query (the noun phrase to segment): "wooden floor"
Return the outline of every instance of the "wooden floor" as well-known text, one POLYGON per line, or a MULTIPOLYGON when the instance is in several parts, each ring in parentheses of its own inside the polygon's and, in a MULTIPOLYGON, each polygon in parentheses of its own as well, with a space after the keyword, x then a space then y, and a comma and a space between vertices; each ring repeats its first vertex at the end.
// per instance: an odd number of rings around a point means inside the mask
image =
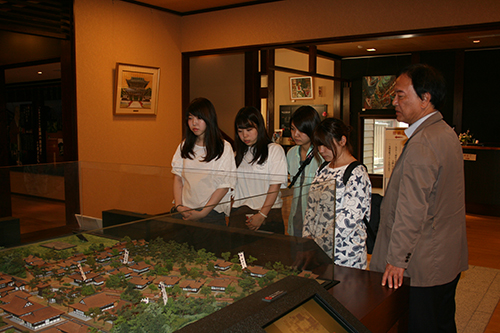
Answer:
MULTIPOLYGON (((21 237, 22 241, 27 242, 35 240, 37 237, 48 238, 59 236, 68 232, 68 228, 64 227, 64 203, 55 201, 23 197, 13 196, 12 202, 13 216, 21 218, 21 237)), ((492 217, 476 215, 467 215, 467 232, 469 248, 469 264, 479 266, 500 269, 500 217, 492 217)), ((484 333, 500 333, 500 306, 497 307, 484 333)))

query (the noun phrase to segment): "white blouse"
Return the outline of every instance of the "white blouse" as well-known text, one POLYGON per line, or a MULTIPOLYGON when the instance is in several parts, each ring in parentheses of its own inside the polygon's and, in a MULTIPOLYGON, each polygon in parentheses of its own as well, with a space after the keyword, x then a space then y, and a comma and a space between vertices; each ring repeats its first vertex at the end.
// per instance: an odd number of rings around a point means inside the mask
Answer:
POLYGON ((229 188, 228 192, 214 209, 216 211, 220 213, 224 213, 229 217, 230 207, 231 190, 234 189, 236 181, 236 168, 233 150, 230 144, 224 140, 224 151, 222 155, 219 159, 213 159, 209 162, 202 161, 206 154, 206 148, 201 146, 195 145, 193 150, 194 154, 194 159, 183 159, 181 156, 181 149, 183 142, 178 146, 172 160, 172 173, 181 177, 183 182, 182 195, 183 205, 192 208, 203 208, 217 189, 224 188, 229 188))
MULTIPOLYGON (((250 163, 254 157, 253 148, 249 148, 237 170, 237 183, 235 189, 234 202, 233 207, 240 207, 245 205, 255 210, 260 210, 264 204, 267 193, 269 189, 270 185, 279 184, 281 188, 286 188, 288 180, 286 156, 283 147, 275 143, 268 144, 269 154, 267 160, 262 164, 255 163, 251 164, 250 163)), ((280 192, 272 208, 281 208, 283 204, 280 192)))

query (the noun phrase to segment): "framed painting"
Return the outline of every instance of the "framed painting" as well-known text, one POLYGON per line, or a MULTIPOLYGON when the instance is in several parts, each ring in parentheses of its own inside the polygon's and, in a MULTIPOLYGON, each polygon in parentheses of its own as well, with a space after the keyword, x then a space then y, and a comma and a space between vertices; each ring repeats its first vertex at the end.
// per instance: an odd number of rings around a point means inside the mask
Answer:
POLYGON ((362 86, 363 106, 362 110, 364 111, 370 109, 393 109, 394 107, 392 104, 395 94, 394 88, 396 80, 396 75, 386 75, 384 76, 367 76, 363 77, 362 86))
POLYGON ((141 115, 156 115, 158 106, 159 83, 160 71, 158 67, 139 66, 129 64, 117 63, 115 77, 115 86, 116 84, 114 115, 121 115, 136 114, 141 115))
POLYGON ((290 91, 292 100, 301 99, 313 99, 313 79, 310 75, 306 77, 290 77, 290 91))

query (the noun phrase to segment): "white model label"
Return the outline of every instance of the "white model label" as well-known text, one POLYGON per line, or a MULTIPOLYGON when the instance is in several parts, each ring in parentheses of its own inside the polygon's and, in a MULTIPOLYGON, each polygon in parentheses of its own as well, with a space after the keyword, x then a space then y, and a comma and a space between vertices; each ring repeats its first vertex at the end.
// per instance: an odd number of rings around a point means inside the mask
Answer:
POLYGON ((242 269, 248 268, 247 267, 246 261, 244 256, 244 252, 239 252, 238 254, 241 266, 242 266, 242 269))
POLYGON ((82 267, 80 263, 78 263, 78 267, 79 267, 82 278, 85 283, 86 280, 87 279, 82 267))
POLYGON ((163 301, 164 303, 164 305, 166 305, 168 300, 168 295, 167 295, 165 286, 163 282, 159 282, 161 283, 159 284, 161 289, 163 301))
POLYGON ((123 264, 127 264, 128 262, 129 255, 129 251, 126 249, 125 248, 124 253, 123 264))

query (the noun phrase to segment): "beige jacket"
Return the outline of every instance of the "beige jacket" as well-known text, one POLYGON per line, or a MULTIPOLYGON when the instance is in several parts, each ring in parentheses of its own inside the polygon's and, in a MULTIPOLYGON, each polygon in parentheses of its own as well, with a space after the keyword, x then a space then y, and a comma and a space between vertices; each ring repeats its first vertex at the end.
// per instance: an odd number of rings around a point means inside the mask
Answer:
POLYGON ((381 220, 376 242, 370 264, 370 270, 384 272, 386 263, 406 269, 405 276, 411 277, 411 286, 436 286, 451 282, 460 272, 468 269, 468 252, 466 235, 464 179, 462 150, 455 132, 444 121, 439 111, 427 119, 418 127, 407 142, 391 176, 381 207, 381 220))

